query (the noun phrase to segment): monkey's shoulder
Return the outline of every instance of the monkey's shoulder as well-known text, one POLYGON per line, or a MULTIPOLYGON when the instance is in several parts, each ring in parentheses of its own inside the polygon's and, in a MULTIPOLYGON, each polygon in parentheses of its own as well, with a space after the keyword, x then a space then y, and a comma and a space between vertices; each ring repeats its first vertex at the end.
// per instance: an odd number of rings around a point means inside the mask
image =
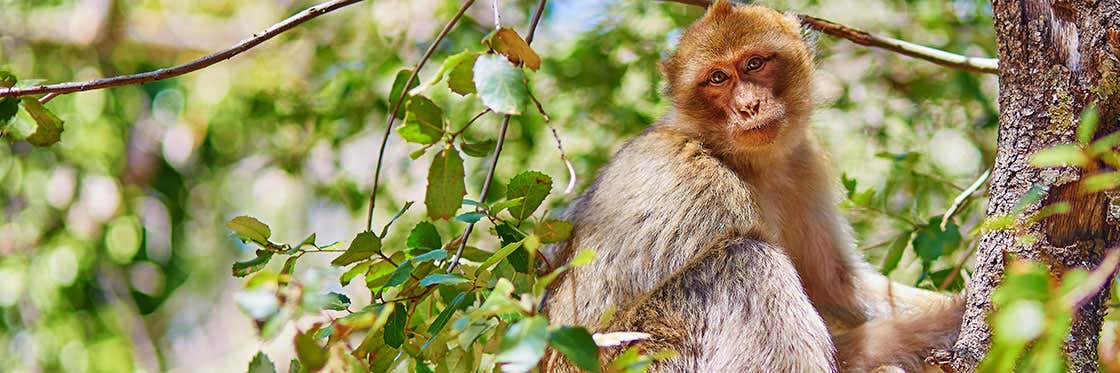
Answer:
POLYGON ((712 178, 721 178, 730 181, 737 181, 738 177, 721 161, 712 154, 696 136, 667 125, 655 125, 628 141, 615 155, 608 167, 609 170, 624 173, 630 176, 667 177, 685 181, 698 177, 706 181, 712 178))

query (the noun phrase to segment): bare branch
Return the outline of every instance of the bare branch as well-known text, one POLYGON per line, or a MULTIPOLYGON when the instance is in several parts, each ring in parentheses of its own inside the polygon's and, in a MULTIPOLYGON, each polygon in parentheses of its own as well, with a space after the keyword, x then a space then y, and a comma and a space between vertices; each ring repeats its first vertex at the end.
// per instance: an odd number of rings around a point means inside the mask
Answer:
MULTIPOLYGON (((174 77, 202 69, 233 57, 266 41, 296 26, 319 16, 362 1, 363 0, 331 0, 308 8, 248 38, 225 50, 211 54, 184 64, 137 74, 116 76, 80 82, 71 82, 23 87, 0 88, 0 97, 36 95, 41 94, 60 94, 108 88, 126 85, 142 84, 174 77)), ((44 97, 44 102, 55 96, 44 97)))
POLYGON ((388 115, 378 154, 372 188, 369 195, 366 231, 372 231, 373 215, 375 208, 376 198, 385 151, 397 113, 409 90, 407 89, 417 77, 419 72, 430 58, 437 46, 446 36, 476 0, 467 0, 458 11, 448 22, 432 42, 421 58, 413 68, 403 87, 405 87, 397 98, 388 115))
MULTIPOLYGON (((994 58, 972 57, 956 54, 888 37, 877 35, 819 18, 803 14, 796 15, 803 25, 810 28, 832 36, 846 39, 858 44, 883 49, 911 57, 928 61, 940 65, 956 69, 972 72, 998 74, 998 60, 994 58)), ((707 6, 711 4, 712 0, 658 0, 697 6, 707 6)))

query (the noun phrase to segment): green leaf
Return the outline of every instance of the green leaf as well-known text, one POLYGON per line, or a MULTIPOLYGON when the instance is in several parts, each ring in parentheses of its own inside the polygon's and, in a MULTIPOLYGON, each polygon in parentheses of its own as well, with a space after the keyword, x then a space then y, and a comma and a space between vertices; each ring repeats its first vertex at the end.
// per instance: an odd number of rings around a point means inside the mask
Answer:
POLYGON ((543 356, 548 343, 549 335, 547 328, 549 322, 543 317, 538 315, 520 320, 509 328, 501 342, 497 360, 503 364, 502 370, 506 372, 525 372, 531 370, 543 356))
POLYGON ((313 233, 310 235, 298 245, 297 244, 296 248, 301 248, 305 246, 317 247, 315 243, 316 239, 316 233, 313 233))
POLYGON ((406 201, 405 203, 383 227, 379 236, 379 238, 384 238, 387 234, 389 229, 393 223, 397 221, 400 217, 404 215, 407 211, 414 203, 414 201, 406 201))
POLYGON ((293 359, 290 361, 289 368, 289 373, 306 373, 307 371, 299 361, 298 359, 293 359))
POLYGON ((445 60, 445 67, 449 64, 453 64, 449 74, 448 85, 451 90, 456 93, 463 96, 476 92, 475 84, 473 80, 474 74, 473 67, 477 58, 481 54, 474 52, 463 52, 452 56, 445 60))
POLYGON ((478 143, 468 143, 464 141, 459 144, 463 152, 469 156, 479 158, 485 157, 491 153, 494 149, 496 142, 492 138, 478 143))
POLYGON ((906 232, 906 233, 898 235, 892 242, 884 259, 881 269, 881 274, 888 275, 896 269, 907 246, 910 241, 911 232, 906 232))
POLYGON ((515 250, 521 247, 521 246, 524 241, 518 241, 505 246, 494 253, 478 268, 478 271, 488 271, 494 265, 506 257, 515 250))
POLYGON ((507 186, 507 199, 512 199, 524 197, 522 204, 518 206, 512 206, 507 209, 516 220, 522 221, 529 217, 541 204, 550 192, 552 187, 552 179, 547 175, 543 173, 535 171, 526 171, 514 177, 507 186))
POLYGON ((263 250, 257 250, 255 258, 245 261, 234 263, 232 267, 232 274, 236 277, 243 277, 261 270, 268 264, 274 253, 263 250))
POLYGON ((419 358, 415 360, 414 368, 416 373, 435 373, 419 358))
POLYGON ((579 327, 560 327, 550 333, 549 342, 551 346, 565 355, 574 364, 585 370, 593 372, 598 372, 600 366, 598 358, 598 353, 599 349, 591 335, 586 329, 579 327))
POLYGON ((0 88, 6 88, 14 86, 18 80, 15 76, 8 71, 0 70, 0 88))
POLYGON ((423 221, 414 226, 407 239, 406 247, 416 250, 419 249, 425 249, 432 250, 442 248, 442 240, 435 226, 431 222, 423 221))
POLYGON ((1091 103, 1081 114, 1079 124, 1077 131, 1077 135, 1079 143, 1084 144, 1089 144, 1092 140, 1098 125, 1099 115, 1099 111, 1095 103, 1091 103))
POLYGON ((275 373, 276 369, 275 366, 268 356, 261 351, 258 352, 251 361, 247 370, 248 373, 275 373))
POLYGON ((319 329, 318 325, 310 329, 306 332, 302 332, 297 334, 294 341, 296 353, 302 365, 309 371, 314 371, 318 370, 324 366, 328 358, 328 354, 326 350, 316 342, 313 336, 319 329))
MULTIPOLYGON (((402 69, 396 74, 392 88, 389 97, 389 105, 387 111, 392 109, 404 90, 404 85, 413 70, 410 69, 402 69)), ((411 97, 406 95, 404 99, 405 101, 399 106, 396 114, 399 116, 401 112, 399 111, 404 109, 411 97)), ((408 88, 409 91, 419 85, 418 79, 413 79, 408 88)))
POLYGON ((448 254, 446 250, 440 249, 429 251, 422 254, 414 257, 410 259, 410 261, 418 263, 437 260, 441 260, 447 258, 448 254))
POLYGON ((468 212, 455 217, 454 220, 469 223, 475 223, 482 219, 487 214, 479 212, 468 212))
POLYGON ((466 193, 465 189, 463 161, 458 152, 453 148, 447 148, 437 153, 434 158, 428 174, 425 202, 429 217, 434 220, 441 220, 453 217, 462 204, 463 197, 466 193))
POLYGON ((371 232, 367 231, 363 231, 356 236, 345 252, 331 262, 332 266, 345 266, 368 258, 379 251, 381 247, 380 239, 371 232))
POLYGON ((448 305, 437 317, 427 329, 430 335, 429 339, 421 346, 421 350, 425 349, 437 337, 438 333, 442 330, 456 310, 466 297, 467 293, 458 293, 448 305))
POLYGON ((922 261, 923 271, 928 272, 932 263, 943 255, 951 251, 961 244, 961 237, 958 226, 953 222, 946 223, 946 228, 943 232, 940 228, 942 217, 938 216, 930 219, 927 225, 918 230, 912 241, 912 245, 916 253, 922 261))
POLYGON ((409 142, 423 144, 432 144, 438 141, 443 135, 444 131, 443 110, 433 102, 424 96, 414 96, 409 102, 407 107, 406 116, 403 124, 397 128, 397 132, 404 139, 409 142))
POLYGON ((411 261, 406 261, 402 263, 390 274, 389 278, 384 286, 386 288, 399 285, 403 283, 408 279, 414 268, 414 267, 411 261))
POLYGON ((569 263, 570 267, 576 267, 584 265, 590 263, 595 258, 596 254, 595 250, 587 249, 583 249, 573 257, 569 263))
POLYGON ((399 304, 393 311, 384 327, 384 341, 386 344, 395 348, 399 348, 405 340, 405 328, 408 317, 408 312, 405 307, 399 307, 399 304))
POLYGON ((22 101, 24 108, 37 124, 36 131, 26 138, 27 142, 40 147, 52 145, 59 141, 63 127, 63 121, 56 116, 37 100, 29 97, 23 97, 22 101))
POLYGON ((18 111, 18 104, 19 100, 14 97, 5 97, 0 99, 0 128, 1 128, 10 121, 11 118, 15 116, 18 111))
POLYGON ((550 219, 544 221, 536 227, 535 233, 540 239, 542 243, 554 243, 564 241, 568 239, 573 229, 573 225, 566 221, 554 219, 550 219))
POLYGON ((339 280, 341 286, 346 286, 355 278, 359 275, 365 274, 369 269, 372 263, 370 262, 364 262, 356 265, 342 275, 339 280))
POLYGON ((1040 150, 1032 155, 1029 163, 1033 166, 1038 168, 1068 166, 1075 166, 1084 167, 1091 163, 1088 157, 1079 146, 1071 144, 1063 144, 1040 150))
POLYGON ((528 100, 528 89, 526 85, 524 72, 510 63, 507 59, 499 55, 489 54, 478 57, 473 68, 474 75, 473 80, 479 96, 487 107, 497 113, 515 115, 520 115, 528 100))
POLYGON ((533 70, 539 70, 541 63, 541 58, 517 32, 510 28, 506 27, 502 27, 488 35, 483 42, 496 52, 506 56, 511 62, 515 64, 523 62, 525 66, 533 70))
POLYGON ((326 294, 328 301, 323 307, 323 309, 332 310, 337 310, 339 311, 348 309, 351 303, 349 297, 343 294, 335 292, 330 292, 326 294))
POLYGON ((524 203, 525 197, 518 197, 520 198, 509 199, 498 202, 492 205, 490 209, 490 213, 496 215, 501 212, 501 211, 515 206, 519 206, 524 203))
POLYGON ((458 274, 431 274, 420 280, 420 286, 429 286, 439 284, 444 284, 451 285, 469 282, 470 281, 458 274))
POLYGON ((269 226, 252 217, 246 216, 239 216, 232 219, 226 223, 226 227, 234 232, 244 241, 257 243, 262 246, 270 246, 268 239, 270 238, 271 232, 269 226))

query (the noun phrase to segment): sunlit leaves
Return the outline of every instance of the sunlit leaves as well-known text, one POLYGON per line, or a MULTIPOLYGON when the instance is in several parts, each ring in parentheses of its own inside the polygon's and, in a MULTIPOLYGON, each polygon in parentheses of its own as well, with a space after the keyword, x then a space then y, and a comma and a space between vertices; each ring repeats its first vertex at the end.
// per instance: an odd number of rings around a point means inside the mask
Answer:
POLYGON ((431 274, 420 280, 420 286, 428 286, 440 284, 444 284, 451 285, 469 282, 469 280, 458 274, 431 274))
POLYGON ((398 134, 407 141, 422 144, 433 144, 443 136, 444 130, 443 110, 437 105, 427 98, 423 96, 414 96, 408 103, 405 119, 403 124, 397 128, 398 134))
POLYGON ((598 347, 591 335, 586 329, 577 327, 560 327, 550 333, 549 344, 558 351, 562 353, 573 363, 586 371, 599 372, 598 347))
POLYGON ((503 364, 503 371, 512 372, 525 372, 533 368, 544 354, 548 343, 549 335, 547 328, 549 323, 543 316, 533 316, 521 320, 511 326, 505 335, 501 342, 500 352, 496 358, 503 364))
POLYGON ((436 220, 448 219, 454 216, 461 205, 463 197, 466 193, 465 189, 463 161, 458 152, 453 148, 446 148, 438 153, 433 158, 427 180, 427 187, 425 201, 429 218, 436 220))
POLYGON ((333 260, 331 264, 335 266, 345 266, 368 258, 379 251, 381 247, 381 240, 371 232, 367 231, 363 231, 357 235, 343 254, 333 260))
POLYGON ((465 95, 477 92, 476 91, 473 78, 474 77, 473 66, 480 53, 465 51, 447 58, 444 63, 443 68, 448 70, 448 87, 454 92, 460 95, 465 95))
POLYGON ((276 368, 270 358, 261 351, 257 353, 250 362, 246 373, 276 373, 276 368))
POLYGON ((257 243, 258 245, 265 246, 270 245, 268 240, 271 236, 271 231, 269 226, 252 217, 246 216, 239 216, 232 219, 226 223, 226 227, 233 231, 244 241, 257 243))
POLYGON ((506 56, 510 62, 516 64, 524 62, 525 66, 533 70, 539 69, 541 64, 541 58, 517 32, 510 28, 506 27, 502 27, 496 30, 486 37, 484 41, 491 49, 498 53, 506 56))
POLYGON ((1089 144, 1097 128, 1099 119, 1099 110, 1095 104, 1090 104, 1081 114, 1077 131, 1078 142, 1082 144, 1089 144))
POLYGON ((536 227, 536 234, 540 239, 542 243, 552 243, 564 241, 569 237, 573 229, 573 225, 566 221, 554 219, 550 219, 542 222, 536 227))
POLYGON ((520 115, 528 100, 528 89, 525 82, 525 75, 523 71, 513 65, 505 58, 499 55, 488 54, 478 57, 473 67, 474 81, 477 92, 485 105, 495 112, 505 114, 520 115))
POLYGON ((1046 167, 1075 166, 1083 167, 1088 165, 1090 161, 1088 156, 1082 150, 1079 146, 1072 144, 1063 144, 1043 149, 1035 153, 1031 156, 1030 163, 1033 166, 1042 168, 1046 167))
POLYGON ((507 190, 507 198, 512 199, 524 197, 523 202, 519 205, 510 207, 508 210, 515 220, 524 220, 530 216, 541 204, 552 188, 552 180, 549 176, 537 171, 526 171, 514 177, 509 183, 507 190))

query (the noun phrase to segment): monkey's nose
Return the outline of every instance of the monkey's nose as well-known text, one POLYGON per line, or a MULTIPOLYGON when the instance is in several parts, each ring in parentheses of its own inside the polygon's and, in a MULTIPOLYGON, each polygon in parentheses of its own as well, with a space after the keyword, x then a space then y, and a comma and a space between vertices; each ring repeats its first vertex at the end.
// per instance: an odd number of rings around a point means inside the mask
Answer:
POLYGON ((749 103, 745 104, 738 105, 737 110, 739 114, 745 118, 750 118, 758 114, 761 106, 761 101, 754 101, 749 103))

